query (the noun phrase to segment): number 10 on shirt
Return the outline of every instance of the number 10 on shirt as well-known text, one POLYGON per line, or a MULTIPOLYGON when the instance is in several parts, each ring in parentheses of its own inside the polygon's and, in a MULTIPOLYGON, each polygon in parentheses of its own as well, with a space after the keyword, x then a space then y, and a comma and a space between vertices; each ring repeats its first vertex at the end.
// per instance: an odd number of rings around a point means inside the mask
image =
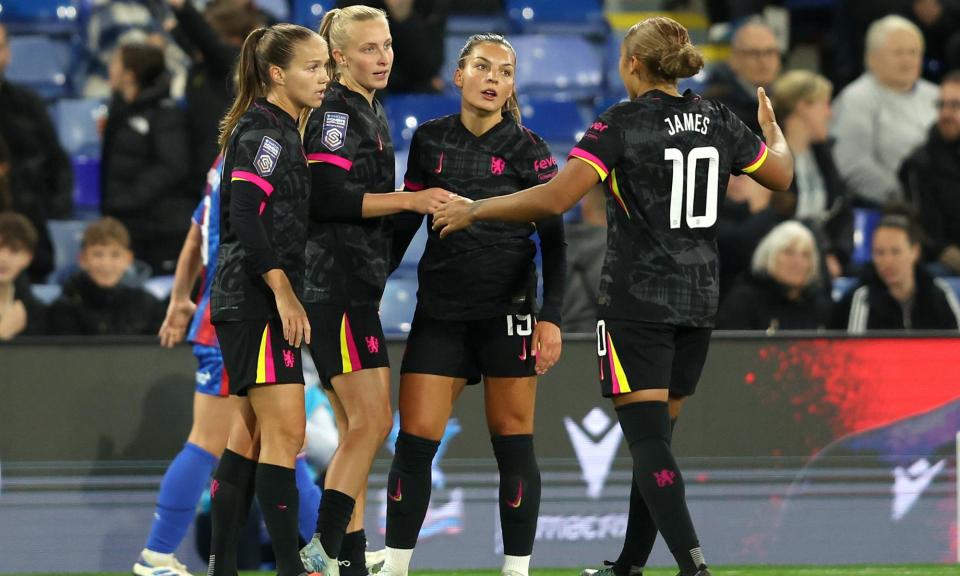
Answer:
POLYGON ((686 201, 685 220, 688 228, 707 228, 713 226, 717 219, 719 154, 715 147, 698 147, 690 150, 686 157, 680 149, 668 148, 664 150, 664 159, 672 162, 673 170, 670 211, 670 229, 681 228, 681 215, 684 211, 683 207, 684 187, 686 191, 686 201), (704 215, 694 216, 697 163, 702 160, 708 161, 705 211, 704 215), (686 177, 684 177, 684 168, 686 164, 686 177))

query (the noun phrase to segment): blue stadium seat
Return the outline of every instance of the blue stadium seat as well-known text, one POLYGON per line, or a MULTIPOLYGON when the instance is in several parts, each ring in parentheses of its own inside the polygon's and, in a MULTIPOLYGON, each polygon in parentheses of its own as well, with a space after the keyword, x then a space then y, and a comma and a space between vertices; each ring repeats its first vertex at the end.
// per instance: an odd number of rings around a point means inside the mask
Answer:
POLYGON ((394 274, 387 282, 381 302, 380 309, 381 322, 386 335, 404 335, 409 333, 414 313, 416 307, 418 282, 415 275, 402 275, 394 274))
POLYGON ((425 218, 424 222, 418 230, 407 249, 401 261, 401 270, 407 275, 416 275, 418 265, 421 257, 425 249, 428 237, 428 230, 425 218))
POLYGON ((526 35, 513 37, 511 41, 518 54, 517 89, 520 94, 568 99, 592 99, 603 86, 603 59, 600 51, 581 36, 567 35, 526 35))
POLYGON ((283 22, 291 21, 291 8, 288 0, 256 0, 256 7, 272 16, 277 20, 283 22))
POLYGON ((335 0, 292 0, 292 5, 291 16, 294 23, 307 27, 313 30, 317 30, 320 22, 327 11, 336 6, 335 0))
POLYGON ((47 220, 47 227, 54 250, 54 268, 48 280, 49 283, 57 283, 63 276, 65 271, 75 269, 83 234, 88 222, 80 220, 47 220))
POLYGON ((838 302, 852 289, 858 284, 859 279, 855 277, 839 277, 832 280, 831 295, 833 301, 838 302))
POLYGON ((11 34, 35 33, 50 34, 62 34, 76 32, 79 27, 79 19, 82 9, 81 3, 76 0, 15 0, 0 3, 1 13, 3 22, 11 34))
POLYGON ((458 63, 459 52, 466 42, 471 33, 464 32, 462 33, 450 33, 445 37, 444 50, 444 60, 441 69, 440 74, 446 85, 448 92, 459 96, 459 91, 452 83, 453 75, 458 63))
POLYGON ((944 277, 940 279, 945 281, 950 287, 959 300, 960 298, 960 277, 944 277))
POLYGON ((447 20, 446 29, 449 34, 461 34, 467 36, 483 33, 495 33, 504 34, 508 32, 510 23, 504 14, 484 14, 482 15, 450 15, 447 20))
POLYGON ((44 304, 49 305, 53 303, 62 293, 62 286, 59 284, 32 284, 30 287, 32 295, 44 304))
POLYGON ((520 103, 523 124, 545 140, 553 142, 576 142, 582 134, 590 120, 581 111, 579 106, 574 101, 527 97, 522 95, 520 103))
POLYGON ((395 187, 402 190, 405 173, 407 168, 407 163, 409 155, 409 148, 395 148, 395 187))
POLYGON ((854 208, 854 248, 851 257, 851 261, 855 264, 859 265, 867 263, 871 261, 872 243, 872 235, 881 217, 881 213, 877 210, 862 208, 854 208))
POLYGON ((97 118, 106 114, 106 105, 100 99, 61 99, 54 105, 54 116, 60 141, 65 150, 70 154, 100 155, 101 139, 97 129, 97 118))
POLYGON ((563 33, 597 35, 604 35, 609 28, 604 17, 600 0, 507 0, 506 5, 508 17, 514 30, 523 33, 563 33))
POLYGON ((460 112, 460 99, 451 95, 441 94, 407 94, 391 96, 386 103, 393 141, 396 148, 406 147, 412 138, 415 130, 420 123, 437 117, 460 112))
POLYGON ((69 42, 38 35, 14 36, 10 38, 11 61, 6 72, 6 77, 13 82, 24 85, 38 92, 43 97, 51 100, 63 97, 69 93, 71 67, 73 51, 69 42))
POLYGON ((99 155, 82 155, 70 156, 74 174, 74 207, 76 213, 98 212, 100 204, 100 160, 99 155))

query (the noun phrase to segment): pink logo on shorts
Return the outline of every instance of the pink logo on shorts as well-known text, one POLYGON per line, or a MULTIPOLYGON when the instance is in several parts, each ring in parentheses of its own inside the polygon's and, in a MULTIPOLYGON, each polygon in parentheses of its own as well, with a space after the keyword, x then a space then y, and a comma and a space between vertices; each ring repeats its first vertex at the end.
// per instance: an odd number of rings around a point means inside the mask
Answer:
POLYGON ((379 339, 375 336, 366 336, 365 340, 368 351, 371 354, 377 354, 380 349, 380 344, 379 339))
POLYGON ((495 175, 501 175, 506 167, 506 163, 505 160, 499 157, 493 156, 491 159, 491 173, 495 175))
POLYGON ((653 473, 658 487, 662 488, 673 485, 676 478, 676 474, 674 471, 667 469, 661 470, 663 471, 653 473))
POLYGON ((295 364, 295 356, 292 350, 283 350, 283 358, 284 364, 286 368, 294 368, 295 364))

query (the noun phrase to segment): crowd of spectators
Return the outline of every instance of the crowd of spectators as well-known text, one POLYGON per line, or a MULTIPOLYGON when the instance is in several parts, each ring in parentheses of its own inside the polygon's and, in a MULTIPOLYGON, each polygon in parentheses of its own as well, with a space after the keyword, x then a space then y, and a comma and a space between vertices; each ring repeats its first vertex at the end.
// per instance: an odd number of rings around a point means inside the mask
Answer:
MULTIPOLYGON (((726 105, 759 134, 756 88, 766 88, 796 160, 796 177, 788 193, 775 193, 742 176, 732 176, 717 222, 722 267, 719 328, 774 331, 797 329, 956 328, 956 300, 940 278, 960 275, 960 0, 835 0, 819 38, 820 66, 791 66, 790 51, 805 38, 796 25, 810 15, 792 14, 793 24, 769 18, 772 9, 784 14, 783 2, 760 0, 665 1, 673 9, 705 8, 712 21, 728 27, 729 58, 712 64, 697 91, 726 105), (864 210, 883 215, 876 230, 855 230, 856 214, 864 210), (830 299, 832 283, 842 277, 859 279, 835 305, 830 299), (855 257, 857 241, 868 246, 867 257, 855 257)), ((133 286, 139 278, 170 273, 217 150, 218 122, 231 99, 233 68, 243 40, 251 30, 276 18, 251 0, 123 0, 96 4, 86 35, 92 59, 84 93, 109 97, 101 129, 99 220, 87 228, 74 275, 52 275, 55 257, 47 222, 73 218, 73 172, 44 99, 3 76, 11 58, 7 30, 0 24, 0 300, 0 340, 35 334, 148 334, 156 331, 155 298, 133 286), (30 286, 54 279, 63 280, 62 295, 48 310, 30 294, 30 286), (128 325, 109 314, 129 306, 143 309, 128 325)), ((448 17, 458 14, 490 14, 504 11, 502 0, 462 3, 449 0, 338 0, 337 6, 364 3, 387 11, 396 55, 389 91, 435 93, 451 89, 442 74, 448 17)), ((576 218, 568 223, 569 264, 564 331, 591 332, 605 240, 604 191, 599 188, 584 199, 576 218)))

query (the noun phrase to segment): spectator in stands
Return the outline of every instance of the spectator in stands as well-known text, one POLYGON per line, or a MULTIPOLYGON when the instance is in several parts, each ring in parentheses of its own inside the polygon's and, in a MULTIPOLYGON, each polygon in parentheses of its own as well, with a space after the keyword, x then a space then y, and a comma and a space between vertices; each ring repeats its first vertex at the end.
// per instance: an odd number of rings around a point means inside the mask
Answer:
POLYGON ((786 73, 775 82, 772 101, 776 115, 781 123, 785 137, 795 158, 795 176, 791 188, 794 218, 803 221, 815 231, 831 278, 840 276, 852 250, 852 218, 846 185, 840 177, 832 155, 832 143, 829 138, 829 126, 832 115, 831 106, 832 85, 827 79, 813 72, 797 70, 786 73))
POLYGON ((868 30, 865 50, 868 71, 844 89, 834 102, 835 118, 833 133, 836 138, 835 155, 839 171, 850 187, 854 198, 860 204, 878 207, 904 197, 897 173, 902 162, 913 149, 921 143, 936 115, 934 103, 937 97, 937 89, 933 84, 920 78, 924 44, 919 28, 903 17, 891 15, 874 22, 868 30))
POLYGON ((712 75, 704 92, 704 97, 719 101, 729 108, 758 135, 762 135, 757 118, 757 88, 762 86, 772 94, 771 86, 782 71, 781 53, 775 31, 759 19, 752 19, 740 27, 733 36, 731 44, 731 52, 728 65, 720 65, 712 75))
POLYGON ((439 76, 444 59, 444 41, 449 0, 338 0, 337 7, 342 7, 361 4, 383 10, 387 13, 394 51, 394 60, 390 75, 389 91, 393 93, 426 92, 440 92, 444 87, 444 80, 439 76))
POLYGON ((21 273, 29 266, 36 248, 38 234, 28 218, 13 212, 0 213, 0 341, 7 341, 19 335, 36 335, 45 333, 46 321, 46 308, 32 295, 27 277, 21 273))
POLYGON ((101 204, 103 214, 118 218, 131 232, 133 249, 140 259, 148 263, 156 274, 171 273, 177 256, 180 239, 186 235, 185 225, 200 195, 200 191, 186 190, 185 180, 190 162, 188 138, 183 114, 168 97, 169 87, 163 52, 157 47, 146 44, 125 44, 117 50, 110 64, 110 82, 115 94, 110 105, 104 135, 101 171, 101 204))
POLYGON ((29 272, 31 279, 41 282, 53 268, 53 249, 46 226, 47 219, 68 219, 72 214, 73 174, 69 159, 59 142, 56 131, 48 113, 46 104, 40 96, 30 90, 7 81, 3 75, 11 60, 6 28, 0 23, 0 137, 9 145, 9 191, 13 209, 28 217, 38 232, 37 248, 29 272))
POLYGON ((820 288, 821 282, 818 251, 812 232, 798 221, 787 221, 778 225, 761 241, 753 255, 751 271, 743 275, 724 300, 718 312, 717 329, 764 330, 771 333, 781 330, 809 330, 825 328, 830 322, 830 302, 820 288))
POLYGON ((907 211, 897 210, 882 217, 873 234, 872 245, 872 265, 867 268, 858 286, 847 294, 836 308, 833 321, 834 327, 858 334, 871 330, 912 330, 926 329, 957 330, 960 322, 960 306, 955 295, 948 284, 941 279, 936 279, 919 264, 921 231, 907 211))
POLYGON ((925 235, 928 260, 935 262, 937 275, 960 275, 960 71, 954 71, 943 78, 937 103, 939 112, 936 124, 931 128, 927 141, 922 145, 905 161, 901 170, 901 178, 905 190, 919 208, 921 221, 925 235))
POLYGON ((168 0, 176 19, 170 32, 192 61, 187 77, 185 92, 187 123, 191 148, 191 162, 186 188, 200 192, 205 188, 207 170, 218 154, 219 123, 232 101, 232 75, 243 41, 249 33, 260 24, 259 15, 249 3, 242 0, 218 0, 207 4, 202 15, 188 0, 168 0))
POLYGON ((122 223, 112 217, 105 217, 90 224, 84 232, 79 259, 80 271, 64 284, 63 293, 52 305, 49 314, 51 333, 65 335, 156 335, 164 316, 165 309, 160 302, 145 290, 124 285, 123 278, 133 262, 134 254, 130 248, 130 235, 122 223))
POLYGON ((580 203, 582 222, 564 225, 567 244, 567 281, 562 309, 563 327, 564 332, 577 333, 592 333, 596 328, 597 321, 599 285, 606 247, 607 230, 604 187, 598 183, 583 199, 580 203))

